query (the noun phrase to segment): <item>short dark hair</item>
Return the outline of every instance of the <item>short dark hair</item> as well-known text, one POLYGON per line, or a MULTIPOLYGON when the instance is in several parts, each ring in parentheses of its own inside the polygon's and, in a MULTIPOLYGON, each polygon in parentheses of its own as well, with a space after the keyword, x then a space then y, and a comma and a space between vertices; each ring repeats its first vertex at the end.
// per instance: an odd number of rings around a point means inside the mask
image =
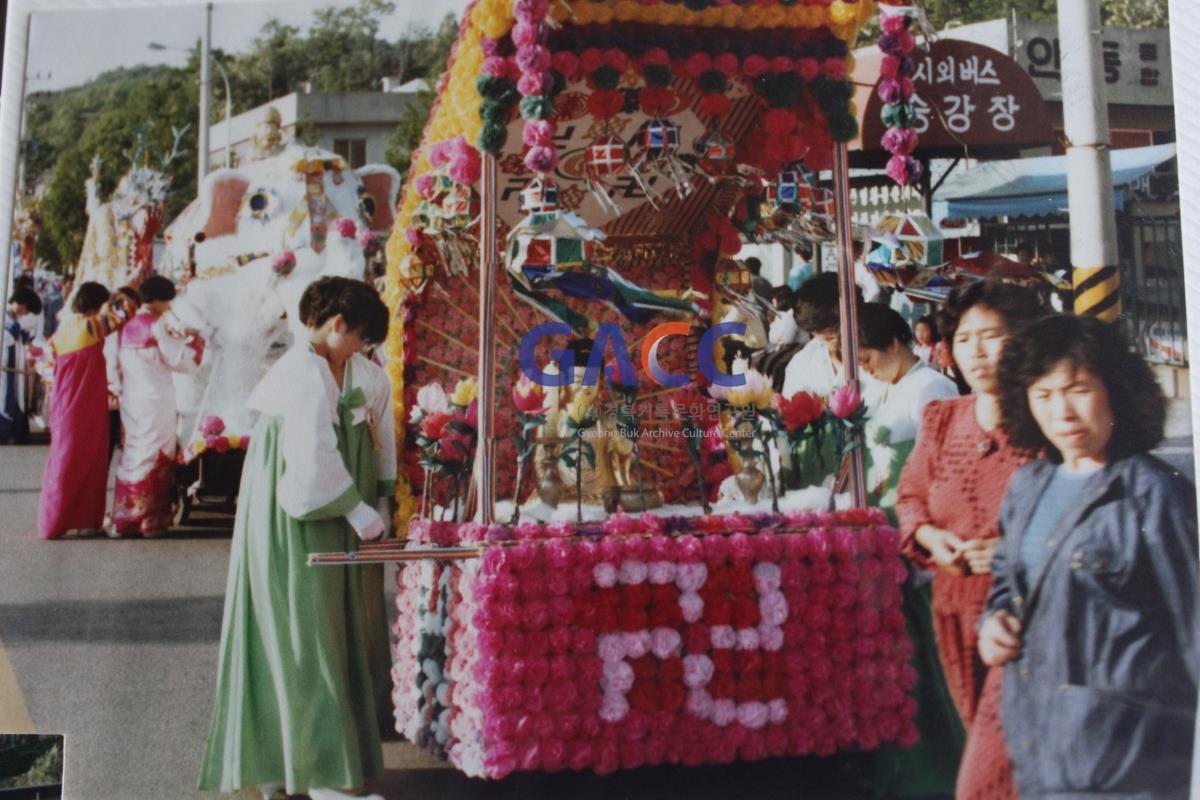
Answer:
POLYGON ((359 333, 365 342, 376 344, 383 342, 387 335, 389 320, 389 312, 375 288, 360 280, 331 276, 321 278, 308 286, 302 295, 299 306, 300 321, 309 328, 318 328, 328 320, 338 315, 342 316, 350 330, 359 333))
POLYGON ((172 300, 176 295, 176 287, 170 279, 160 275, 152 275, 142 282, 139 289, 142 302, 167 301, 172 300))
POLYGON ((744 260, 744 266, 751 274, 756 276, 760 274, 762 263, 760 259, 756 257, 749 257, 744 260))
MULTIPOLYGON (((802 284, 796 292, 794 306, 797 324, 799 328, 810 333, 837 327, 840 323, 838 275, 832 271, 812 276, 802 284)), ((861 305, 863 301, 860 288, 855 287, 856 304, 861 305)))
POLYGON ((1107 388, 1114 425, 1106 456, 1112 460, 1153 449, 1163 437, 1167 405, 1163 392, 1148 364, 1133 350, 1118 323, 1104 323, 1093 317, 1056 314, 1044 317, 1029 325, 1006 343, 1000 365, 1002 425, 1014 446, 1031 450, 1044 450, 1052 460, 1061 461, 1061 455, 1049 442, 1032 416, 1027 395, 1028 388, 1064 360, 1093 373, 1107 388))
POLYGON ((789 286, 785 285, 781 285, 772 288, 769 294, 769 298, 770 302, 773 306, 782 310, 790 310, 794 303, 795 295, 789 286))
POLYGON ((927 314, 920 317, 913 326, 914 334, 916 326, 923 323, 929 326, 932 337, 932 341, 937 342, 941 340, 938 327, 934 315, 927 314))
POLYGON ((971 309, 978 306, 997 312, 1003 317, 1010 333, 1014 333, 1019 326, 1038 317, 1042 312, 1037 291, 1026 287, 989 279, 971 283, 953 290, 938 315, 937 328, 946 339, 953 339, 962 317, 971 309))
POLYGON ((874 302, 861 304, 858 309, 859 346, 879 350, 889 350, 895 341, 908 346, 913 340, 913 334, 907 323, 899 313, 885 304, 874 302))
POLYGON ((26 307, 28 313, 37 314, 41 312, 43 307, 40 297, 32 289, 27 286, 19 283, 14 289, 9 302, 26 307))
POLYGON ((104 286, 96 282, 88 281, 79 285, 72 302, 71 308, 76 314, 87 315, 98 312, 103 305, 110 297, 110 291, 104 286))
POLYGON ((124 285, 114 291, 113 295, 121 295, 133 302, 136 306, 140 306, 143 301, 141 293, 131 285, 124 285))

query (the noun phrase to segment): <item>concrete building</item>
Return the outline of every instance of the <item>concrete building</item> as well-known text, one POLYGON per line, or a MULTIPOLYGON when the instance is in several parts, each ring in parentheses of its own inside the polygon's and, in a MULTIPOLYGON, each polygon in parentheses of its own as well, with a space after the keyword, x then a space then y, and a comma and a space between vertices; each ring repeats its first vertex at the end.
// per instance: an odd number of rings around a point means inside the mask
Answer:
POLYGON ((210 163, 214 169, 224 165, 227 139, 232 139, 232 166, 251 157, 255 127, 270 106, 279 111, 285 141, 293 141, 298 123, 307 143, 338 153, 353 167, 383 162, 389 139, 402 117, 404 109, 413 102, 426 83, 419 80, 400 85, 393 79, 383 79, 383 91, 327 93, 312 91, 295 92, 233 117, 227 124, 224 119, 210 126, 210 163))

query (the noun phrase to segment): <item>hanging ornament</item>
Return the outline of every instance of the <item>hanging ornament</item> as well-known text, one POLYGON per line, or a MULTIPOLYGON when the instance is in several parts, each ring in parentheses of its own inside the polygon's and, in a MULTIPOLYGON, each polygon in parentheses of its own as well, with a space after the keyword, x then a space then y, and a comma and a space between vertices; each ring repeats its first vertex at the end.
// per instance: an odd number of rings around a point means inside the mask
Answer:
POLYGON ((614 187, 610 184, 610 180, 622 174, 628 167, 627 149, 624 141, 613 134, 603 134, 587 147, 585 153, 585 180, 588 190, 602 210, 613 216, 619 216, 620 209, 613 196, 614 187))
POLYGON ((540 175, 533 179, 530 183, 521 193, 521 210, 530 213, 548 213, 558 210, 558 189, 552 180, 540 175))
POLYGON ((698 154, 697 166, 701 174, 705 176, 710 182, 715 183, 721 178, 730 175, 735 167, 736 146, 721 131, 714 127, 708 131, 695 141, 694 148, 698 154))
POLYGON ((641 152, 629 165, 631 175, 656 209, 660 209, 665 198, 654 191, 650 183, 654 173, 670 179, 677 196, 681 198, 688 196, 693 190, 684 164, 679 157, 680 130, 677 125, 666 119, 654 118, 643 129, 640 136, 641 152))

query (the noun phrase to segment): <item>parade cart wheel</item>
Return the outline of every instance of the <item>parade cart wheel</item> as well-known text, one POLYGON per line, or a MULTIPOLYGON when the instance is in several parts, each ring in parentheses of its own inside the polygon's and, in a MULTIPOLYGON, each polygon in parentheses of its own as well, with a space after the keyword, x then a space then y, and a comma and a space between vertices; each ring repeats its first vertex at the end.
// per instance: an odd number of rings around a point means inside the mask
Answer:
POLYGON ((187 524, 189 520, 192 507, 192 498, 185 485, 176 483, 176 499, 173 520, 173 527, 181 527, 187 524))

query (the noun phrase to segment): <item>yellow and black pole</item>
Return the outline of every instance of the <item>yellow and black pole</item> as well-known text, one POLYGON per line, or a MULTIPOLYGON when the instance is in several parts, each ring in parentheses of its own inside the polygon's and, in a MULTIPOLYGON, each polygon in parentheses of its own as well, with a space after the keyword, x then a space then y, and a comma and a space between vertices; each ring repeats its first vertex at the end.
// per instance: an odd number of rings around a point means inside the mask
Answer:
POLYGON ((1093 0, 1058 0, 1058 19, 1061 59, 1064 130, 1067 141, 1068 199, 1075 314, 1097 317, 1108 322, 1116 321, 1120 313, 1119 260, 1110 154, 1106 91, 1102 61, 1099 7, 1093 0))

